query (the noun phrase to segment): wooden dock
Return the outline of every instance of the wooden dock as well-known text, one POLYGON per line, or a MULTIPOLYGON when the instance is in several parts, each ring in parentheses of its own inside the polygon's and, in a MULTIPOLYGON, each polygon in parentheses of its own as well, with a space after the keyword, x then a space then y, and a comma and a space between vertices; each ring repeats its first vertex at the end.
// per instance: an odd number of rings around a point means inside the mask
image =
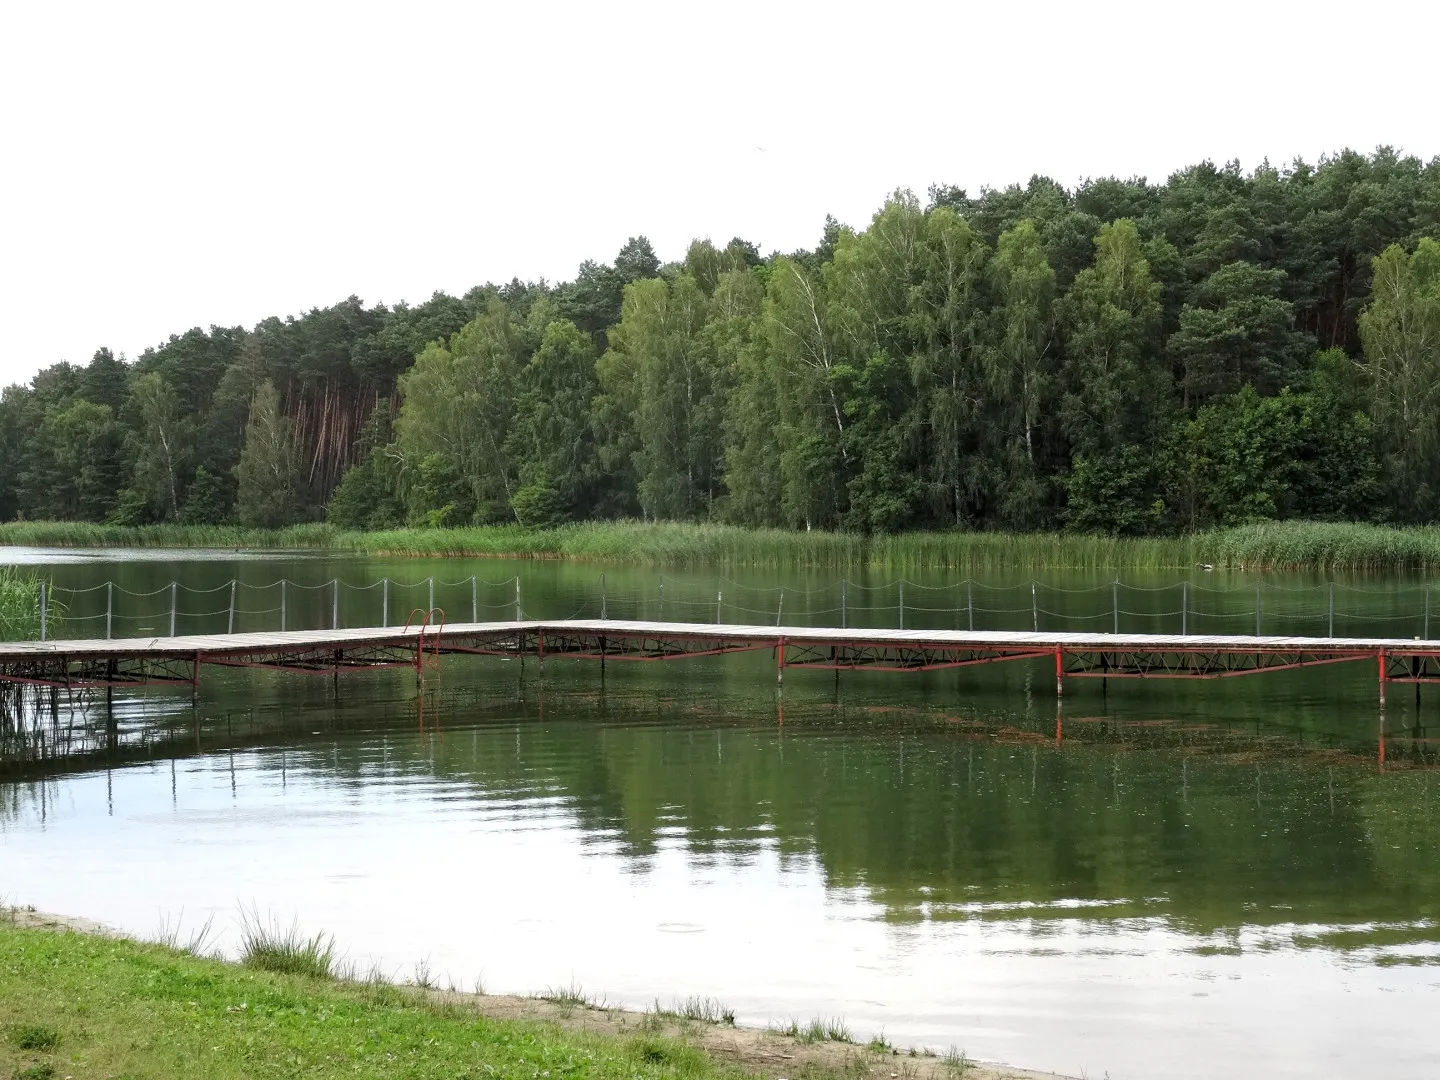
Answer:
POLYGON ((1059 694, 1067 678, 1168 678, 1213 679, 1341 663, 1368 662, 1375 665, 1383 704, 1386 684, 1440 681, 1440 640, 1407 639, 1068 633, 800 627, 600 620, 538 620, 187 636, 0 643, 0 682, 72 688, 182 684, 197 688, 202 669, 209 666, 278 670, 325 676, 383 667, 413 667, 419 675, 445 655, 480 655, 539 660, 660 661, 769 650, 775 656, 777 680, 789 669, 928 671, 1013 661, 1052 663, 1059 694))

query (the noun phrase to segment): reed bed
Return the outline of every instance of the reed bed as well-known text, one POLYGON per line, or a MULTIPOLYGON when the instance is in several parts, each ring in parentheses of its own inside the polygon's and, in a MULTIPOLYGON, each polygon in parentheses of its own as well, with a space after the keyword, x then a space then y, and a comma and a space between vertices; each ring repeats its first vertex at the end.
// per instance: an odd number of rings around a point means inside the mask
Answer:
POLYGON ((386 556, 552 558, 665 566, 799 567, 844 570, 864 567, 895 570, 1181 569, 1206 564, 1219 568, 1333 571, 1421 570, 1440 567, 1440 527, 1425 526, 1401 528, 1357 523, 1273 522, 1173 537, 1128 538, 1078 533, 1018 533, 941 531, 869 536, 857 533, 744 528, 728 525, 620 521, 576 523, 550 529, 528 529, 512 525, 436 529, 410 528, 368 532, 344 531, 319 523, 269 531, 228 526, 147 526, 135 528, 78 523, 17 522, 0 525, 0 544, 36 546, 334 550, 386 556))
POLYGON ((33 574, 23 573, 12 567, 0 566, 0 641, 23 641, 38 638, 40 629, 39 588, 38 581, 33 574))

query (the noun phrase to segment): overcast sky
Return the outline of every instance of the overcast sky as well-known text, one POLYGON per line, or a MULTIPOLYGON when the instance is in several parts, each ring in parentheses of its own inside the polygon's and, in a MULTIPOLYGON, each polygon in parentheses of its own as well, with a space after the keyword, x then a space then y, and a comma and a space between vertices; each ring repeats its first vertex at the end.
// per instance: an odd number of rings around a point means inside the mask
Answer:
POLYGON ((1253 165, 1387 143, 1428 159, 1440 152, 1432 58, 1439 4, 1430 3, 949 3, 610 3, 70 4, 18 1, 0 7, 0 305, 0 384, 23 379, 60 358, 83 364, 102 344, 131 356, 191 326, 246 324, 358 295, 366 302, 417 301, 491 280, 570 278, 583 258, 609 261, 629 235, 649 235, 662 259, 680 258, 690 238, 744 236, 766 251, 814 245, 828 213, 862 226, 891 189, 947 182, 975 191, 1045 173, 1067 184, 1092 175, 1145 175, 1154 180, 1205 157, 1253 165))

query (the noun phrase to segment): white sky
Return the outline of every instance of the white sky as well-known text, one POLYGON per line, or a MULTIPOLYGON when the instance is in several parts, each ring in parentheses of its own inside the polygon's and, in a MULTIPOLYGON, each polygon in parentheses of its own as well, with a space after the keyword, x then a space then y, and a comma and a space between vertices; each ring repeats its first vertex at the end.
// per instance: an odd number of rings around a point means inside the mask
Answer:
POLYGON ((814 245, 827 212, 862 225, 891 189, 948 181, 976 191, 1046 173, 1069 185, 1088 175, 1164 175, 1205 158, 1254 164, 1388 143, 1428 159, 1440 152, 1429 51, 1440 23, 1434 2, 987 3, 640 3, 292 3, 79 4, 9 0, 0 16, 0 385, 64 358, 83 364, 101 344, 131 356, 191 326, 246 324, 359 295, 366 303, 412 301, 510 277, 568 279, 584 257, 610 261, 628 235, 648 234, 662 259, 679 258, 691 237, 743 235, 766 251, 814 245))

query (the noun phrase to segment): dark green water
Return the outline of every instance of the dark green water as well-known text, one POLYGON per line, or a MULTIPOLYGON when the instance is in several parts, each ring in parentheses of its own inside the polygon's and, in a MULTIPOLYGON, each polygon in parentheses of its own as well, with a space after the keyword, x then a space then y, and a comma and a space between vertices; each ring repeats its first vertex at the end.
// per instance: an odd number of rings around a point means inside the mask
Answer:
MULTIPOLYGON (((603 688, 594 665, 451 658, 417 697, 411 673, 373 672, 341 683, 275 674, 206 674, 199 703, 163 692, 117 698, 113 719, 101 707, 33 716, 9 731, 0 789, 0 893, 17 902, 96 917, 144 934, 183 911, 186 925, 213 915, 227 945, 239 902, 333 932, 362 967, 374 960, 402 979, 424 960, 442 979, 516 992, 573 982, 631 1006, 695 993, 720 997, 750 1023, 842 1015, 855 1032, 1075 1075, 1124 1077, 1433 1075, 1432 1014, 1440 999, 1440 826, 1430 734, 1440 703, 1396 692, 1382 722, 1368 665, 1201 684, 1116 682, 1069 687, 1061 716, 1045 664, 911 675, 791 672, 778 699, 769 655, 610 667, 603 688)), ((56 564, 59 583, 81 589, 112 578, 151 598, 168 622, 168 581, 210 589, 238 574, 253 583, 436 579, 446 611, 469 602, 469 575, 497 583, 517 572, 514 564, 311 559, 120 559, 56 564)), ((773 596, 788 623, 809 598, 816 623, 828 578, 665 574, 666 605, 773 596)), ((530 563, 519 567, 525 611, 546 617, 598 599, 598 567, 530 563)), ((1382 620, 1413 611, 1421 585, 1348 582, 1348 618, 1382 620)), ((1114 618, 1105 577, 1051 579, 1048 613, 1114 618)), ((606 567, 605 602, 613 618, 661 604, 658 574, 606 567)), ((1329 588, 1270 578, 1261 617, 1299 616, 1329 588)), ((1254 618, 1253 581, 1204 577, 1191 596, 1233 603, 1231 619, 1254 618)), ((286 602, 291 625, 327 625, 334 597, 296 586, 286 602)), ((1121 610, 1161 621, 1166 594, 1135 590, 1121 610)), ((1009 583, 1009 618, 1031 619, 1028 576, 1009 583)), ((847 588, 847 618, 881 621, 881 604, 852 604, 864 580, 847 588)), ((957 611, 920 613, 912 581, 908 619, 956 619, 957 611)), ((374 592, 340 594, 362 606, 374 592)))

